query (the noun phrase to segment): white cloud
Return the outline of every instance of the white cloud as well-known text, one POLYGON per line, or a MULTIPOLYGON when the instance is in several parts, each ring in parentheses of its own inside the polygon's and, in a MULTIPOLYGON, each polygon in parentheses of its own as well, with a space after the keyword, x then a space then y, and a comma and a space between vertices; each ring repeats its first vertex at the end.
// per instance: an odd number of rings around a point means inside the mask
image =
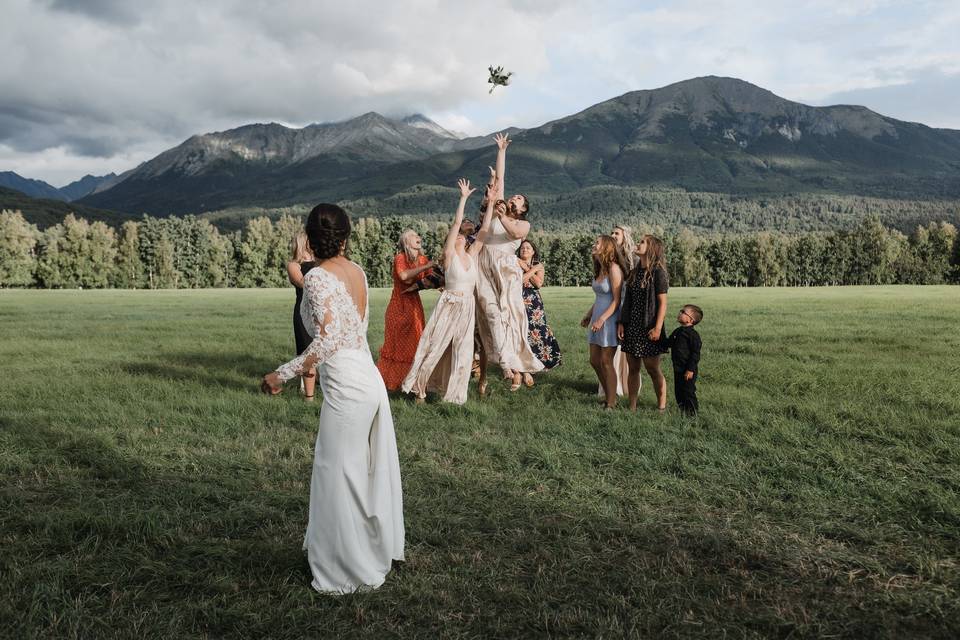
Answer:
MULTIPOLYGON (((73 161, 74 177, 172 146, 192 134, 225 129, 251 122, 280 121, 295 126, 350 117, 372 110, 394 115, 422 112, 449 128, 479 135, 506 126, 535 126, 620 94, 708 74, 737 76, 788 98, 816 102, 841 93, 909 84, 925 73, 960 74, 960 4, 943 0, 904 4, 885 0, 680 1, 667 4, 618 0, 588 4, 571 0, 489 0, 481 4, 417 0, 399 2, 294 0, 282 4, 236 0, 145 2, 106 0, 4 0, 0 34, 5 60, 0 69, 0 166, 32 177, 58 179, 73 161), (500 63, 516 73, 512 86, 487 96, 486 66, 500 63)), ((889 94, 884 104, 905 105, 910 120, 910 102, 889 94)), ((939 117, 928 108, 923 118, 939 117)))

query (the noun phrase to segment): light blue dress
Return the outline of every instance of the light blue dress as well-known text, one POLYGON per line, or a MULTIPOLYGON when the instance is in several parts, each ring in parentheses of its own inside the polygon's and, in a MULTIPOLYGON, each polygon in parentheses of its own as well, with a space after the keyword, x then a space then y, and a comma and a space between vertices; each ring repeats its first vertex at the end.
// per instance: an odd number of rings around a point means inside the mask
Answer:
POLYGON ((595 299, 590 324, 587 328, 588 343, 606 347, 616 347, 618 343, 616 332, 616 328, 619 318, 619 307, 605 322, 601 330, 597 332, 591 330, 592 325, 613 302, 613 295, 611 286, 608 277, 593 281, 592 288, 595 294, 595 299))

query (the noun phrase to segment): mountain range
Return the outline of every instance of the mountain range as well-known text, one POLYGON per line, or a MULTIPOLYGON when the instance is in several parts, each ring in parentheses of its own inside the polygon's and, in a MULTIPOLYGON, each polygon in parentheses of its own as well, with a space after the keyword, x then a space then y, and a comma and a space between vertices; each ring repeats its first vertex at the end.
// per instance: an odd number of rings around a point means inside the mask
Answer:
MULTIPOLYGON (((611 188, 663 187, 740 194, 835 193, 902 198, 960 198, 960 132, 887 118, 859 105, 814 107, 790 101, 742 80, 710 76, 680 82, 654 90, 633 91, 536 128, 511 130, 513 141, 508 155, 507 190, 536 194, 572 193, 599 186, 611 188)), ((419 189, 418 185, 450 187, 460 175, 482 181, 495 156, 491 136, 467 137, 447 130, 420 114, 397 120, 369 112, 346 122, 315 124, 297 130, 277 124, 253 124, 226 131, 195 136, 120 176, 92 177, 71 195, 93 187, 79 198, 80 204, 134 214, 161 215, 195 213, 244 206, 276 207, 325 200, 386 199, 419 189)), ((0 185, 24 190, 2 180, 0 185)))
POLYGON ((76 200, 102 189, 108 188, 120 178, 114 172, 104 176, 96 176, 88 175, 61 188, 57 188, 41 180, 25 178, 12 171, 2 171, 0 175, 0 187, 14 190, 30 197, 57 200, 68 202, 76 200))

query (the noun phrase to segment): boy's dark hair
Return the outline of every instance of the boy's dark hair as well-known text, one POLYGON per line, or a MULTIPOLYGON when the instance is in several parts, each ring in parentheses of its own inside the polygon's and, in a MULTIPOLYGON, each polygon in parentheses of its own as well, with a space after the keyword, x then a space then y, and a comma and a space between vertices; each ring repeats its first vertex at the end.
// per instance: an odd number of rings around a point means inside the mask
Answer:
POLYGON ((684 305, 683 309, 687 311, 689 316, 693 319, 693 324, 695 325, 699 324, 703 317, 703 311, 698 305, 688 304, 684 305))

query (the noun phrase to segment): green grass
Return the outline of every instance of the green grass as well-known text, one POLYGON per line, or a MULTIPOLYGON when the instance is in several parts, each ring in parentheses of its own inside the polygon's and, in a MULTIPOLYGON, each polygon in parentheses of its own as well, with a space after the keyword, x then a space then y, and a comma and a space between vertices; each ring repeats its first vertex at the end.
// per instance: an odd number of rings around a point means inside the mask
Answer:
MULTIPOLYGON (((336 598, 314 594, 300 547, 306 522, 309 480, 319 404, 303 404, 292 387, 275 399, 256 394, 259 377, 290 355, 292 290, 153 291, 0 291, 0 637, 492 638, 497 637, 958 637, 960 629, 960 292, 947 286, 816 289, 673 289, 669 318, 684 301, 704 307, 699 420, 655 413, 649 383, 644 386, 640 413, 601 413, 578 319, 591 302, 589 290, 545 288, 546 310, 564 348, 565 365, 514 395, 498 380, 491 400, 478 401, 474 383, 466 407, 432 403, 420 408, 399 397, 393 403, 404 485, 408 561, 377 592, 336 598)), ((370 339, 379 348, 387 291, 373 294, 370 339)))

